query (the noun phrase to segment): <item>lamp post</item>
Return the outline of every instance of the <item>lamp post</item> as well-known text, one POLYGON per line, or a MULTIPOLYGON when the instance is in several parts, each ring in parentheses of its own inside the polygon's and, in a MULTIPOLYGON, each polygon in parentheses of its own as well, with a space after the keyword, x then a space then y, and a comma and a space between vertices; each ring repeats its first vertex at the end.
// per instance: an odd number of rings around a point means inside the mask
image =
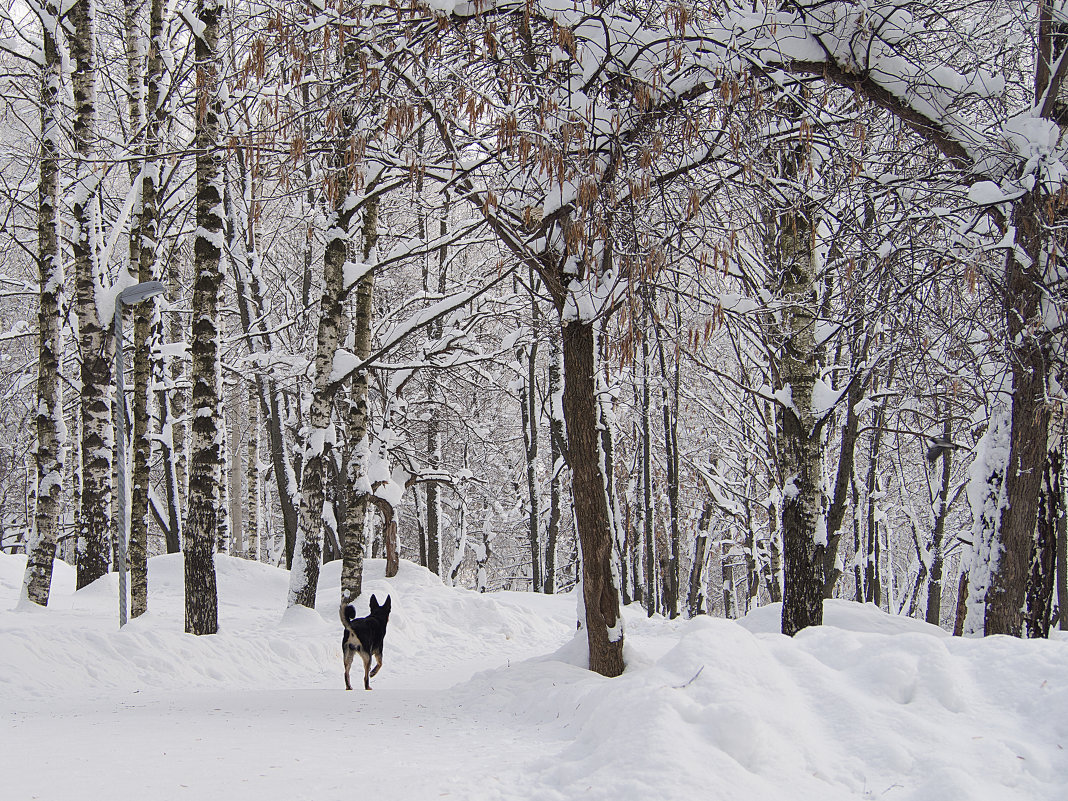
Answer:
POLYGON ((147 281, 128 287, 117 295, 112 324, 112 336, 115 343, 115 381, 117 408, 115 419, 115 430, 117 453, 117 491, 120 503, 117 538, 119 585, 119 626, 123 626, 127 621, 127 543, 126 518, 129 507, 129 501, 126 484, 126 464, 125 441, 126 423, 122 321, 123 307, 135 305, 165 292, 165 285, 159 281, 147 281))

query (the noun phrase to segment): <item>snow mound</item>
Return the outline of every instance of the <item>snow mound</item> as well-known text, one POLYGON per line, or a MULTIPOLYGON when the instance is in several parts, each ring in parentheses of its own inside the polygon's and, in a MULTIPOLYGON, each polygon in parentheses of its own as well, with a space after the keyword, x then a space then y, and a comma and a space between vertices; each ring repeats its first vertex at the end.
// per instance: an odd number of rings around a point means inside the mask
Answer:
POLYGON ((5 793, 14 798, 205 798, 223 794, 233 801, 329 800, 351 797, 354 766, 378 799, 464 798, 509 801, 572 799, 618 801, 703 798, 790 801, 853 799, 1057 801, 1068 796, 1068 640, 960 639, 918 621, 889 616, 874 607, 836 601, 825 604, 825 625, 789 638, 778 633, 779 607, 760 608, 739 622, 708 618, 671 622, 633 605, 625 610, 627 671, 611 681, 586 670, 585 635, 575 630, 575 597, 509 593, 482 594, 448 587, 426 570, 407 563, 388 580, 381 561, 369 560, 357 612, 365 614, 371 595, 393 598, 383 666, 370 692, 341 690, 339 563, 322 569, 316 610, 284 610, 289 575, 281 569, 217 555, 221 632, 206 638, 183 634, 182 556, 150 560, 150 612, 118 630, 114 575, 75 593, 73 569, 58 562, 49 609, 17 604, 25 558, 0 555, 0 720, 5 736, 5 793))

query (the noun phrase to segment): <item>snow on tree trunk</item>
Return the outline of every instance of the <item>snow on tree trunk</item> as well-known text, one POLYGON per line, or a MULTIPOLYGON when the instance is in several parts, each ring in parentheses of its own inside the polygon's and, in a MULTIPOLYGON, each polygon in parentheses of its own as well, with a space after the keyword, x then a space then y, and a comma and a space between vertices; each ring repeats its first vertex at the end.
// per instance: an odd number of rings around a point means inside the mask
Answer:
MULTIPOLYGON (((142 79, 141 68, 143 49, 139 20, 140 3, 128 0, 125 5, 131 128, 135 131, 144 123, 142 168, 140 172, 140 214, 131 233, 131 256, 136 255, 138 282, 156 280, 159 227, 159 215, 157 195, 161 125, 163 118, 161 83, 163 78, 162 43, 162 0, 151 0, 149 11, 149 47, 145 78, 147 85, 144 109, 140 107, 142 79)), ((154 356, 151 346, 158 318, 158 305, 154 302, 138 304, 134 310, 134 373, 133 458, 129 547, 129 562, 131 577, 131 617, 138 617, 148 609, 148 524, 152 443, 149 437, 151 419, 149 405, 154 356)))
MULTIPOLYGON (((354 210, 351 203, 353 159, 352 138, 356 129, 354 110, 347 103, 340 112, 341 123, 333 151, 328 196, 333 208, 327 224, 327 241, 323 257, 324 285, 320 308, 315 359, 315 381, 307 424, 308 431, 302 467, 298 533, 291 575, 288 606, 301 605, 314 609, 321 554, 327 460, 335 440, 332 418, 334 401, 338 384, 332 377, 334 357, 343 343, 342 337, 345 326, 345 267, 350 251, 350 224, 354 210)), ((352 36, 346 46, 344 69, 346 86, 356 86, 358 72, 356 38, 352 36)))
POLYGON ((582 591, 591 670, 610 677, 623 673, 623 627, 619 604, 618 572, 615 564, 614 535, 598 426, 599 419, 596 392, 596 353, 594 323, 573 319, 563 323, 563 349, 564 371, 563 407, 566 421, 568 451, 572 470, 575 517, 581 549, 582 591))
POLYGON ((1046 397, 1046 381, 1049 359, 1049 333, 1042 318, 1043 295, 1047 277, 1047 264, 1060 261, 1048 252, 1053 247, 1037 189, 1013 205, 1013 217, 1018 245, 1027 256, 1018 255, 1016 249, 1008 250, 1006 284, 1005 313, 1013 387, 1009 456, 1004 478, 1007 502, 1002 508, 998 530, 1001 554, 994 567, 985 598, 985 633, 1021 636, 1028 571, 1038 512, 1038 503, 1046 460, 1050 412, 1046 397))
MULTIPOLYGON (((946 447, 938 451, 942 461, 941 483, 935 511, 935 518, 930 549, 930 565, 928 575, 927 603, 925 617, 926 622, 936 626, 940 625, 941 613, 942 581, 945 557, 945 540, 944 535, 945 525, 948 515, 950 484, 954 449, 946 447)), ((943 425, 942 440, 950 443, 952 433, 951 418, 947 409, 943 425)))
POLYGON ((773 240, 770 252, 780 299, 778 335, 781 353, 778 366, 780 389, 787 396, 780 410, 781 422, 778 448, 786 481, 781 506, 785 569, 782 615, 782 633, 792 635, 806 627, 823 624, 823 555, 827 544, 822 474, 822 446, 815 425, 812 396, 818 370, 815 323, 818 312, 816 285, 817 266, 812 239, 814 228, 811 208, 781 210, 770 223, 773 240))
POLYGON ((715 505, 713 499, 708 499, 705 503, 698 521, 692 554, 687 597, 687 612, 689 617, 693 617, 703 612, 705 604, 705 582, 704 571, 708 556, 708 531, 715 505))
POLYGON ((77 588, 85 587, 108 571, 112 512, 112 429, 110 391, 112 379, 110 321, 101 321, 96 296, 100 277, 96 261, 95 208, 99 176, 94 167, 96 81, 93 0, 76 0, 67 16, 74 32, 69 38, 70 53, 74 66, 72 80, 75 108, 73 135, 76 160, 76 173, 74 182, 72 251, 75 270, 75 310, 78 320, 78 348, 80 356, 81 472, 82 483, 78 521, 78 555, 77 588))
MULTIPOLYGON (((367 499, 371 492, 369 473, 370 451, 368 417, 369 374, 367 370, 360 370, 352 377, 349 402, 346 412, 347 445, 346 514, 342 529, 343 537, 342 595, 355 599, 361 592, 364 551, 367 537, 368 503, 367 499)), ((374 307, 374 270, 367 270, 357 282, 352 320, 354 354, 361 362, 370 356, 374 307)), ((365 211, 363 220, 364 236, 363 256, 366 263, 374 255, 377 238, 377 201, 371 200, 365 211)))
POLYGON ((43 607, 48 603, 54 559, 59 531, 60 502, 63 488, 63 420, 61 386, 59 373, 62 350, 62 321, 61 314, 63 278, 62 263, 59 258, 58 229, 60 131, 57 116, 60 99, 61 63, 55 40, 55 31, 46 26, 42 40, 44 61, 41 72, 41 146, 38 194, 38 248, 37 261, 39 280, 37 408, 35 419, 36 506, 31 537, 27 545, 27 559, 22 596, 43 607))
POLYGON ((221 0, 199 0, 196 11, 199 30, 195 34, 196 104, 195 132, 197 229, 194 244, 193 317, 191 343, 192 418, 190 452, 189 497, 184 558, 185 570, 185 630, 195 634, 212 634, 218 630, 216 578, 214 556, 219 516, 222 453, 221 384, 219 353, 220 337, 218 311, 222 282, 220 260, 223 242, 220 132, 218 82, 218 31, 223 8, 221 0))
POLYGON ((985 601, 1001 556, 998 529, 1006 501, 1005 472, 1009 462, 1009 450, 1011 418, 1009 410, 999 406, 992 413, 986 432, 976 445, 975 456, 968 473, 967 497, 972 511, 972 551, 966 567, 968 574, 968 601, 963 633, 970 635, 982 634, 984 625, 985 601))
MULTIPOLYGON (((168 371, 166 397, 170 455, 168 471, 171 475, 168 484, 168 495, 177 525, 173 538, 184 544, 184 516, 187 510, 188 480, 188 467, 187 418, 188 400, 185 375, 185 367, 183 359, 171 358, 168 371)), ((167 273, 168 297, 173 304, 182 297, 181 258, 172 258, 167 273)), ((187 335, 182 314, 173 311, 168 319, 167 335, 170 342, 185 342, 187 335)))

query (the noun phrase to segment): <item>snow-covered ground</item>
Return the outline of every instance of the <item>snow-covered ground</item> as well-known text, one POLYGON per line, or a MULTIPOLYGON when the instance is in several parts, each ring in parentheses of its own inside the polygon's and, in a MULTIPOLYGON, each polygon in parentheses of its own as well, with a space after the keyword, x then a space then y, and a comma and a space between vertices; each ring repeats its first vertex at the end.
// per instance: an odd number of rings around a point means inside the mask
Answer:
POLYGON ((338 562, 324 567, 317 612, 283 614, 288 574, 272 567, 219 556, 220 634, 198 638, 182 633, 182 557, 152 559, 150 613, 118 631, 114 575, 75 594, 72 568, 58 563, 49 609, 15 607, 25 558, 0 555, 0 795, 5 801, 131 799, 336 801, 358 799, 610 799, 616 801, 907 799, 938 801, 1062 801, 1068 797, 1068 641, 958 640, 924 624, 842 601, 827 604, 828 625, 790 639, 777 635, 778 608, 763 608, 739 623, 707 618, 673 623, 627 610, 627 673, 611 681, 583 670, 583 643, 574 638, 575 597, 506 593, 483 595, 445 587, 427 571, 403 562, 399 577, 385 580, 381 561, 368 562, 364 608, 372 592, 394 598, 382 669, 370 692, 342 690, 338 562))

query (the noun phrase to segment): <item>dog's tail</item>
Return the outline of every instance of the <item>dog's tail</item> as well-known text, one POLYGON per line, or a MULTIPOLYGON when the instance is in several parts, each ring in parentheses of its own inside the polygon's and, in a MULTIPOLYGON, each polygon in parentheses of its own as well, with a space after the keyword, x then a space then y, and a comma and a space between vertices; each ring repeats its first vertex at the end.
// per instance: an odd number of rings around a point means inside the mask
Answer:
POLYGON ((351 621, 355 619, 356 615, 356 609, 344 599, 341 602, 339 609, 339 614, 344 627, 348 629, 350 627, 351 621))

